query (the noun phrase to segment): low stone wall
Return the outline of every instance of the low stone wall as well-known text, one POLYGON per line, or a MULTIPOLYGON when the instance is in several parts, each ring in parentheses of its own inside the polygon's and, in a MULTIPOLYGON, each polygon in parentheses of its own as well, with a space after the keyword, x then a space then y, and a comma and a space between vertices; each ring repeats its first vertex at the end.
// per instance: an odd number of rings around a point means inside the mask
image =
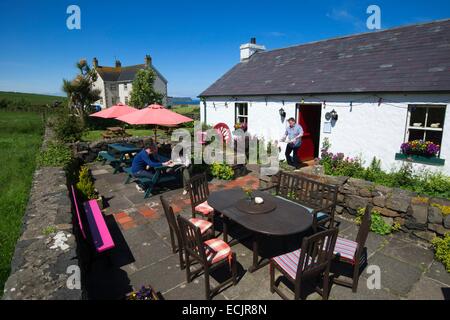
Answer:
POLYGON ((60 168, 42 168, 35 172, 29 201, 23 219, 23 227, 22 234, 17 243, 11 266, 11 274, 5 285, 3 299, 53 299, 78 300, 82 298, 82 289, 69 289, 66 282, 70 276, 67 272, 68 266, 78 266, 75 236, 71 233, 73 229, 72 220, 71 205, 66 184, 65 172, 60 168))
POLYGON ((375 184, 371 182, 363 180, 345 177, 337 177, 322 175, 317 175, 305 172, 301 174, 324 183, 336 185, 339 187, 337 212, 338 214, 347 213, 355 215, 358 209, 364 207, 369 204, 373 205, 375 210, 379 211, 389 224, 398 223, 402 226, 402 231, 412 233, 416 236, 424 240, 430 241, 436 234, 441 236, 450 231, 450 215, 444 216, 441 209, 444 206, 450 206, 450 200, 446 199, 420 196, 416 193, 396 188, 391 188, 375 184))

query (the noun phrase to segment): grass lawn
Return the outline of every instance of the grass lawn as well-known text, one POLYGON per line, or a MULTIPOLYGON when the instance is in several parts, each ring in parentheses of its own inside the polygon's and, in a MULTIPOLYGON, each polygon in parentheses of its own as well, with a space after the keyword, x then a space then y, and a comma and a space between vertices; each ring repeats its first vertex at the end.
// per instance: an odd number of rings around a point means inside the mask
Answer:
POLYGON ((2 167, 0 171, 0 297, 3 293, 4 283, 9 275, 11 258, 13 254, 16 242, 20 234, 23 214, 27 204, 38 152, 42 142, 43 126, 42 118, 39 114, 28 112, 0 112, 0 163, 2 167))
POLYGON ((10 92, 0 91, 0 100, 3 99, 14 102, 22 102, 24 101, 32 105, 41 105, 52 104, 55 100, 63 102, 68 98, 65 97, 48 95, 36 94, 26 93, 14 92, 10 92))

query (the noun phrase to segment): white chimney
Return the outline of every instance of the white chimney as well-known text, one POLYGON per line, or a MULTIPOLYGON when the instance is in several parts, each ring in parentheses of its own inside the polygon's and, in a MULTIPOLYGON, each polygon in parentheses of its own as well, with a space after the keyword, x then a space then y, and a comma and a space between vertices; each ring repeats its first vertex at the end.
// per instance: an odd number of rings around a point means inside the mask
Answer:
POLYGON ((264 51, 266 50, 265 46, 256 44, 256 38, 251 38, 250 43, 247 43, 240 46, 240 61, 243 62, 248 60, 251 56, 257 52, 264 51))

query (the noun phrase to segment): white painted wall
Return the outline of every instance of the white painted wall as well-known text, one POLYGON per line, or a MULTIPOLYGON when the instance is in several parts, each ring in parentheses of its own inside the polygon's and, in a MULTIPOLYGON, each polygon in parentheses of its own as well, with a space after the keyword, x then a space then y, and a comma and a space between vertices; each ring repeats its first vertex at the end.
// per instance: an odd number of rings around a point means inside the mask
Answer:
MULTIPOLYGON (((132 89, 132 82, 108 82, 104 81, 99 75, 96 82, 92 86, 100 90, 102 99, 96 103, 100 105, 104 108, 110 107, 114 104, 113 99, 116 99, 115 104, 120 102, 125 104, 125 98, 127 95, 129 100, 132 89), (116 90, 112 91, 110 88, 111 84, 115 84, 116 90), (125 91, 125 83, 127 83, 127 88, 125 91), (106 106, 104 103, 105 100, 106 106)), ((167 84, 157 75, 154 84, 154 90, 164 95, 163 105, 167 105, 167 84)))
MULTIPOLYGON (((234 102, 249 102, 249 116, 248 121, 249 133, 262 137, 268 140, 279 140, 283 133, 287 124, 282 122, 278 109, 283 108, 286 112, 286 120, 291 117, 295 117, 295 105, 303 98, 306 103, 318 103, 322 105, 321 133, 320 141, 327 137, 332 145, 332 152, 342 152, 347 156, 353 157, 360 156, 367 166, 374 156, 381 160, 384 171, 401 166, 402 161, 395 161, 395 155, 400 149, 400 145, 405 141, 406 124, 409 104, 430 104, 447 105, 447 107, 441 151, 441 158, 446 159, 445 167, 429 166, 415 164, 414 167, 418 170, 426 168, 431 170, 442 171, 450 175, 450 94, 395 94, 379 95, 383 98, 382 105, 378 105, 378 98, 366 94, 354 94, 352 95, 321 95, 317 97, 299 97, 269 97, 266 103, 265 98, 255 97, 239 97, 237 101, 230 97, 223 97, 207 98, 205 102, 207 110, 206 118, 207 124, 212 125, 223 121, 233 130, 235 113, 234 102), (340 117, 332 128, 331 133, 324 133, 325 114, 335 109, 340 117), (353 107, 349 108, 352 100, 353 107), (323 101, 327 101, 324 107, 323 101)), ((205 120, 204 107, 202 103, 201 108, 201 120, 205 120)))

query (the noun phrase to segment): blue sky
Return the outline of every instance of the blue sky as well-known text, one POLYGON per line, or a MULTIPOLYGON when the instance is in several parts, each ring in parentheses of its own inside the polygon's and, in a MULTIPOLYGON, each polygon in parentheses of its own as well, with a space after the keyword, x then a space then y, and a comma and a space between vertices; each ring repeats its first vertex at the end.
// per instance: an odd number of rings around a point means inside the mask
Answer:
POLYGON ((344 35, 366 32, 367 7, 372 4, 380 5, 382 16, 382 29, 403 25, 423 22, 450 17, 450 0, 395 1, 391 0, 319 0, 272 1, 264 0, 208 0, 172 1, 154 0, 140 1, 136 0, 118 1, 43 0, 39 1, 20 0, 10 1, 2 0, 0 4, 0 90, 60 94, 62 78, 72 78, 75 73, 74 63, 83 57, 91 61, 94 56, 98 58, 101 65, 113 65, 116 57, 125 65, 143 63, 145 54, 151 54, 154 64, 169 81, 169 95, 180 96, 196 96, 230 68, 239 61, 239 45, 254 37, 269 50, 344 35), (66 26, 66 9, 71 3, 81 7, 81 30, 68 30, 66 26))

